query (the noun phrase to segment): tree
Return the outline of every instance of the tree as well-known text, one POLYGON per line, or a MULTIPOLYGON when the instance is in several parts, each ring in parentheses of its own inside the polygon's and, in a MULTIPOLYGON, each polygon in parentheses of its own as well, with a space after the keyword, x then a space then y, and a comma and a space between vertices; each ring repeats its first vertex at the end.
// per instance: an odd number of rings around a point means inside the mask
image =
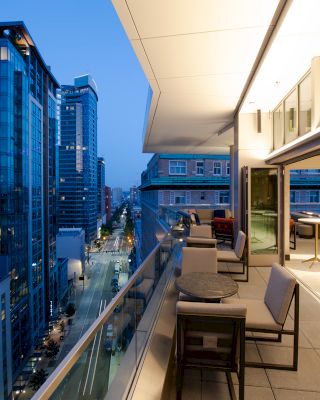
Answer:
POLYGON ((29 381, 29 387, 30 387, 35 391, 37 391, 42 385, 45 382, 48 375, 48 373, 43 369, 38 369, 40 370, 36 370, 36 371, 31 377, 29 381))
POLYGON ((68 304, 65 311, 66 316, 69 317, 73 316, 76 310, 74 303, 68 303, 68 304))
POLYGON ((60 332, 63 333, 65 329, 65 324, 63 320, 62 320, 59 325, 60 332))
POLYGON ((52 359, 54 359, 58 353, 60 348, 60 347, 57 342, 56 342, 52 339, 51 339, 47 342, 45 354, 47 358, 52 359))

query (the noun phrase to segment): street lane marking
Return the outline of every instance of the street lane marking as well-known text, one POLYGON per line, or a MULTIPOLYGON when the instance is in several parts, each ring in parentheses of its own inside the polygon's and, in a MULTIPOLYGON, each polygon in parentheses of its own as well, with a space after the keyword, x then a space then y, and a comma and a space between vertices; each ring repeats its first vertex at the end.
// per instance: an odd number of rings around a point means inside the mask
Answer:
MULTIPOLYGON (((95 344, 97 336, 97 334, 96 333, 94 340, 93 345, 90 356, 89 363, 87 371, 87 374, 83 391, 83 397, 85 394, 86 388, 88 380, 88 379, 90 372, 92 359, 94 351, 95 344)), ((99 314, 99 316, 101 312, 101 308, 102 306, 103 301, 101 298, 100 303, 99 314)))
MULTIPOLYGON (((99 351, 101 343, 102 334, 103 330, 103 327, 101 327, 99 340, 98 343, 97 349, 97 353, 95 361, 95 363, 93 371, 93 376, 91 382, 90 390, 89 394, 91 395, 94 381, 95 377, 96 370, 98 357, 99 355, 99 351)), ((107 300, 105 299, 104 305, 104 309, 106 308, 106 304, 107 300)))

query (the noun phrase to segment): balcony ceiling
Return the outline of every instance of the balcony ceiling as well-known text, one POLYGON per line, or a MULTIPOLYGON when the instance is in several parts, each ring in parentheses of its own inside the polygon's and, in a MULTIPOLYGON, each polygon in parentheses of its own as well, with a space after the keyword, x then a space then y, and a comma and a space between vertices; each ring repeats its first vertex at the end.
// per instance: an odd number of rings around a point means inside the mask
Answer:
POLYGON ((278 4, 278 0, 113 0, 114 6, 122 23, 153 90, 153 94, 143 148, 144 152, 183 153, 229 153, 229 145, 233 144, 233 129, 226 130, 223 134, 218 134, 222 129, 233 121, 233 114, 239 99, 278 4))

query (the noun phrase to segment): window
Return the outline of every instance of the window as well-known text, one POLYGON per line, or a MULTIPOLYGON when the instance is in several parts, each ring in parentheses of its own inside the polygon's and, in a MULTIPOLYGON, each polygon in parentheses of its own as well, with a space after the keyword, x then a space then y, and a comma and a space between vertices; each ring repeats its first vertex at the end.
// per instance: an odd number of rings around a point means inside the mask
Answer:
POLYGON ((230 175, 230 162, 227 162, 226 165, 226 175, 230 175))
POLYGON ((159 191, 158 194, 158 204, 160 204, 160 205, 164 204, 164 193, 163 191, 159 191))
POLYGON ((274 111, 273 116, 273 123, 274 149, 277 149, 284 145, 284 140, 283 111, 283 103, 274 111))
POLYGON ((311 73, 299 84, 299 135, 303 135, 311 130, 311 112, 312 100, 311 91, 312 93, 311 86, 311 73))
POLYGON ((221 162, 214 162, 213 165, 213 174, 216 175, 221 175, 221 162))
POLYGON ((219 194, 219 204, 229 204, 229 192, 227 191, 220 191, 219 194))
POLYGON ((204 175, 204 161, 197 161, 196 164, 196 175, 204 175))
POLYGON ((310 190, 309 197, 309 202, 312 203, 319 203, 319 191, 312 190, 311 192, 310 190))
POLYGON ((206 198, 205 193, 204 191, 202 192, 200 192, 200 198, 201 200, 205 200, 205 196, 206 198))
POLYGON ((169 174, 172 175, 186 175, 186 161, 176 161, 170 160, 169 163, 169 174))
POLYGON ((299 191, 290 190, 290 203, 299 203, 300 201, 300 195, 299 191))
POLYGON ((285 114, 284 112, 285 119, 285 143, 289 143, 290 142, 298 137, 297 115, 298 101, 297 88, 295 88, 288 96, 285 100, 284 103, 285 114))
POLYGON ((184 191, 178 191, 174 192, 174 204, 186 204, 186 192, 184 191))
POLYGON ((305 170, 305 173, 308 174, 320 174, 320 169, 309 169, 305 170))

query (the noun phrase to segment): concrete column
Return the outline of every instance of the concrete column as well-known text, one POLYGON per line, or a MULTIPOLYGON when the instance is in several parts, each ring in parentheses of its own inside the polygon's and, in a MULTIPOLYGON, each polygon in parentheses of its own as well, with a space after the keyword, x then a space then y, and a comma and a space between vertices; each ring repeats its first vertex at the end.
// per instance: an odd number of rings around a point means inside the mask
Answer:
POLYGON ((318 128, 320 128, 320 95, 319 97, 320 89, 320 58, 319 56, 312 58, 311 65, 311 78, 312 102, 311 125, 311 127, 312 131, 318 128))

